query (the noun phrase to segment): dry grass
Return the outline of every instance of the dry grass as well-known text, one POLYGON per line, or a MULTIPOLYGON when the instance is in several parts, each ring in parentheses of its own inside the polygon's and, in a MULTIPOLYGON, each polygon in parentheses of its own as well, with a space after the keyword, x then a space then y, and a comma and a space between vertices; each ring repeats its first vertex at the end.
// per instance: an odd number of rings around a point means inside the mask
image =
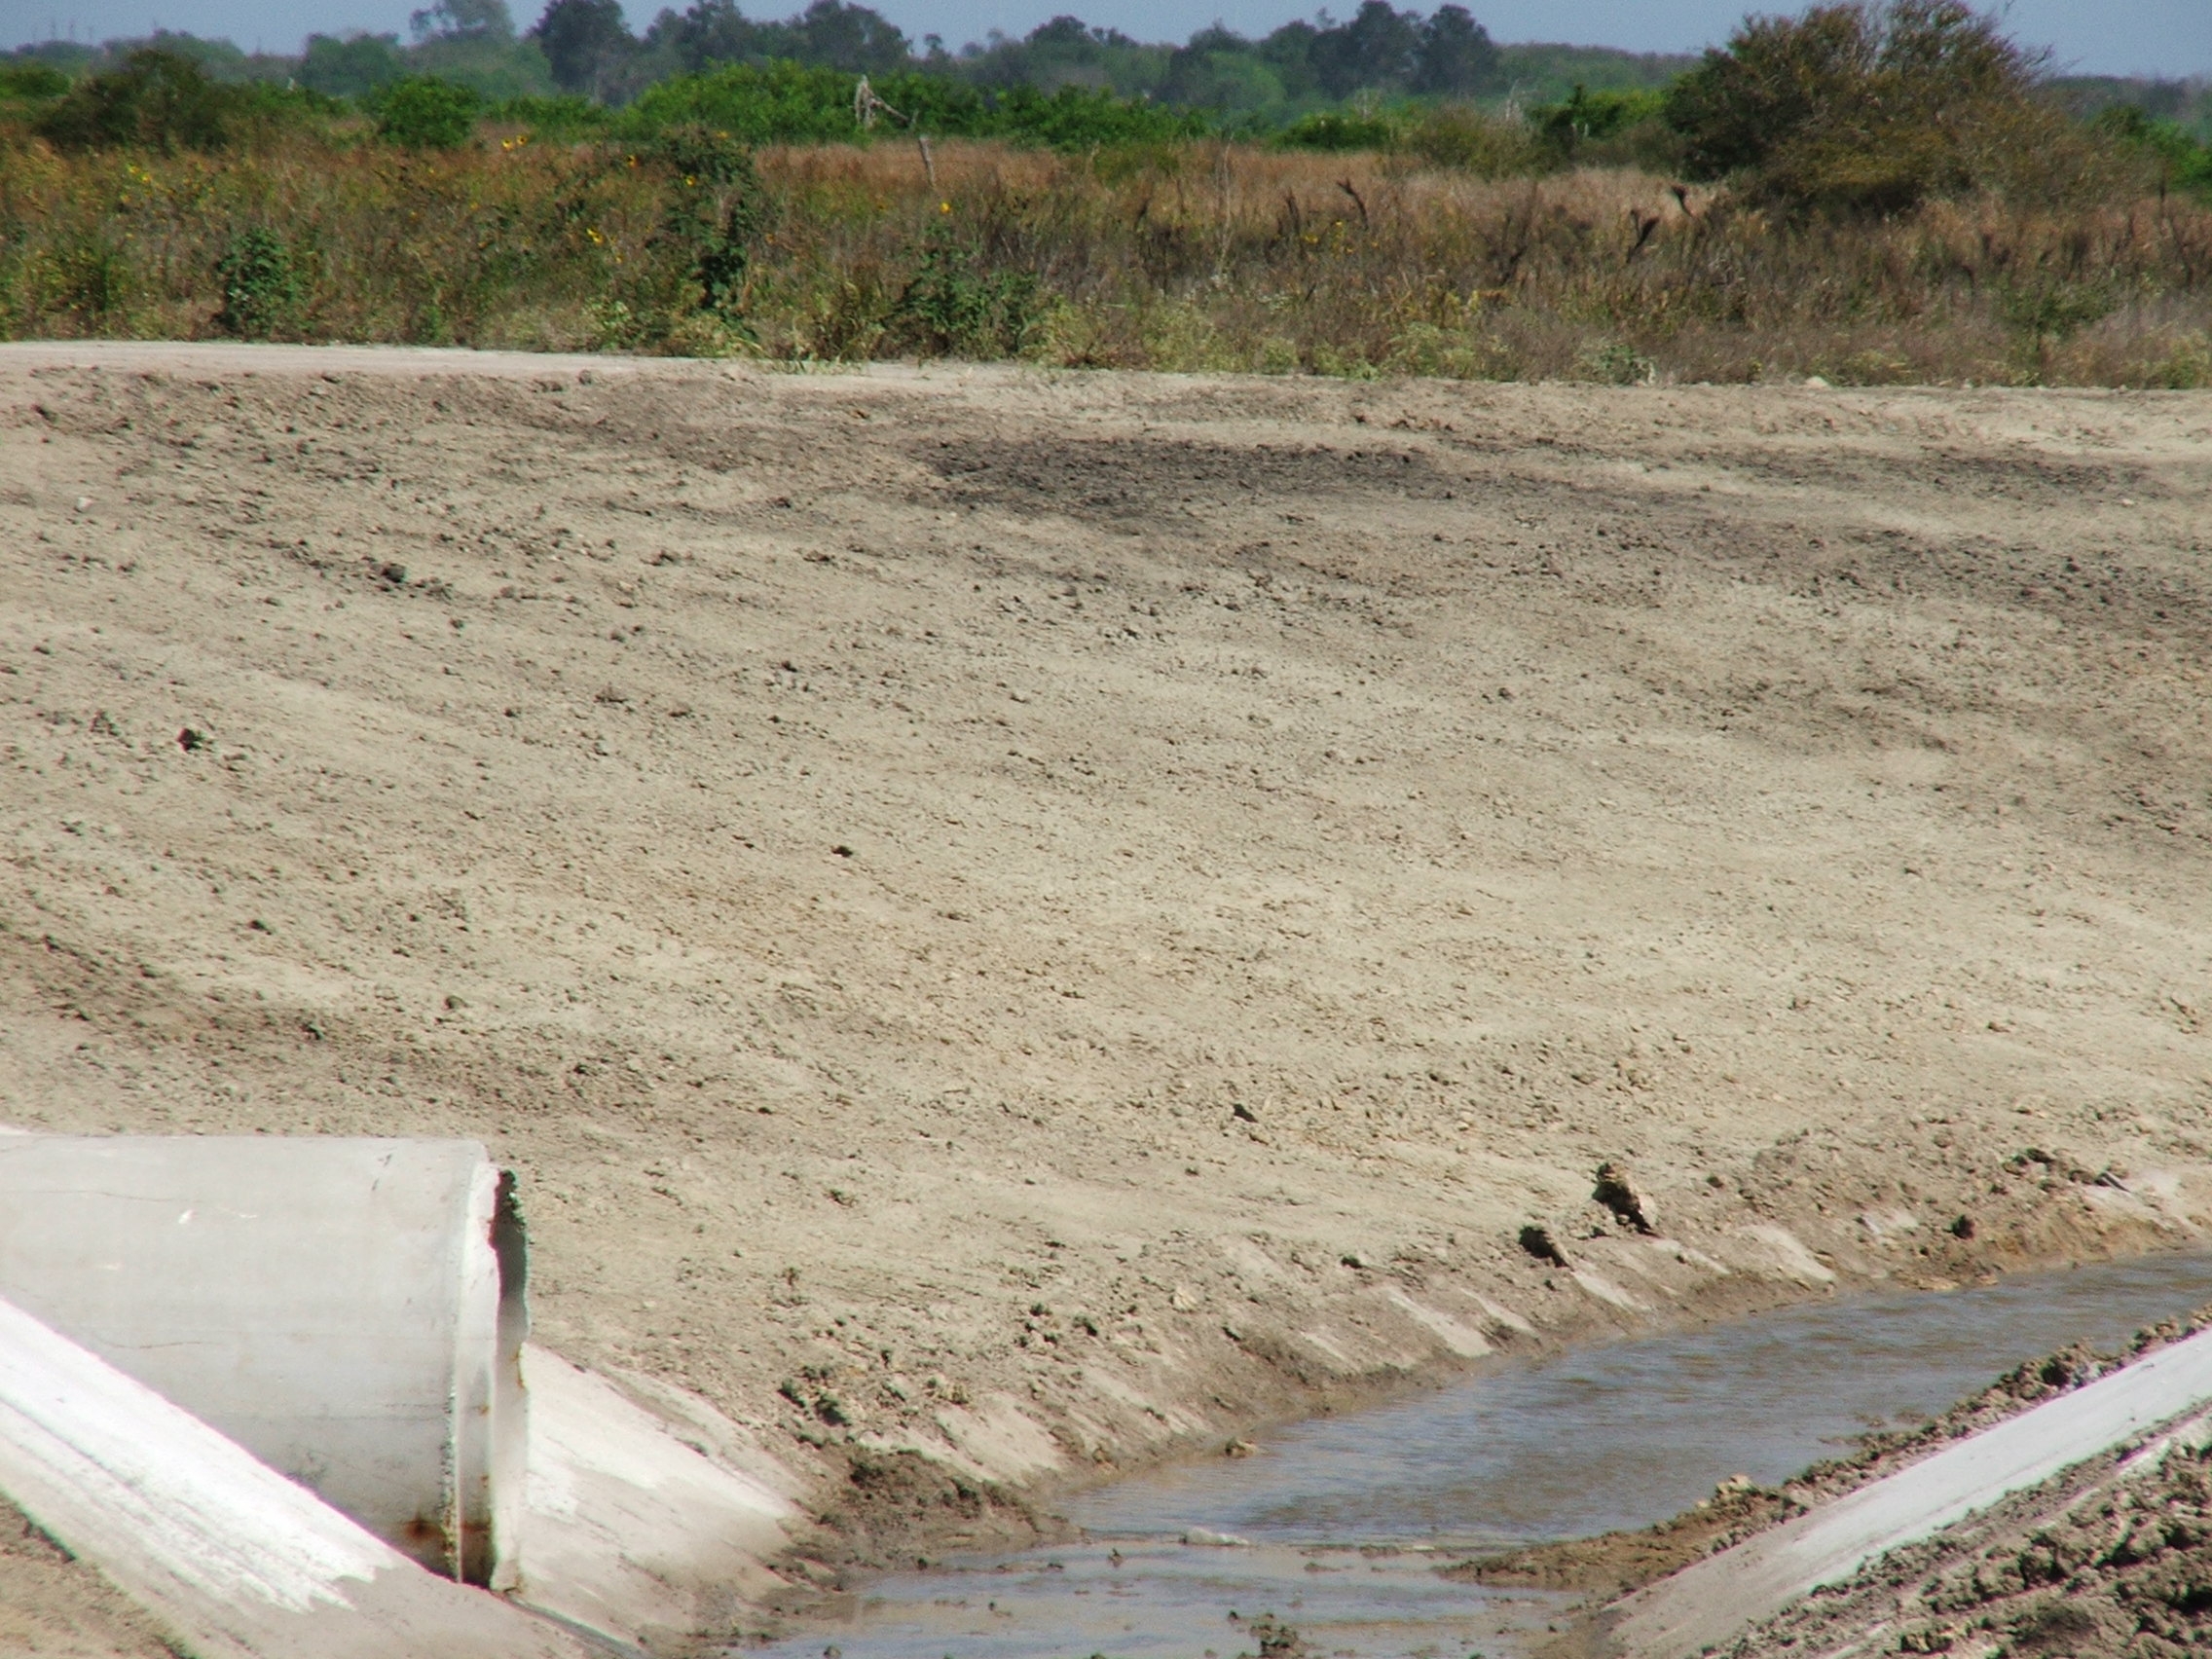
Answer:
POLYGON ((218 157, 60 156, 18 141, 0 164, 0 331, 16 337, 86 334, 196 337, 215 332, 224 297, 214 272, 243 227, 269 230, 292 252, 303 298, 280 331, 300 338, 751 352, 795 360, 944 352, 1072 365, 1507 378, 1740 380, 1815 372, 1836 382, 1975 381, 2185 386, 2212 383, 2212 212, 2177 198, 2065 211, 2014 209, 1994 199, 1934 203, 1882 223, 1789 223, 1630 170, 1488 180, 1399 157, 1293 154, 1213 142, 1085 157, 948 140, 935 149, 936 184, 904 144, 767 149, 757 158, 768 205, 735 317, 700 313, 692 273, 700 248, 677 230, 671 179, 616 149, 508 140, 437 157, 323 142, 218 157))

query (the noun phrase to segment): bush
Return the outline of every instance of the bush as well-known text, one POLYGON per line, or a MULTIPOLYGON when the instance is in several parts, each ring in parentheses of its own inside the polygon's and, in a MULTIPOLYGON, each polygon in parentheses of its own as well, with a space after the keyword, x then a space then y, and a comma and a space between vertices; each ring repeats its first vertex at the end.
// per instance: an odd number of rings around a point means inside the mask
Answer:
POLYGON ((501 99, 486 108, 484 115, 489 121, 524 128, 535 136, 561 141, 604 137, 613 129, 613 118, 605 107, 586 98, 570 95, 553 96, 527 95, 501 99))
POLYGON ((1405 134, 1405 148, 1431 164, 1490 178, 1545 171, 1551 161, 1529 123, 1489 115, 1465 105, 1443 105, 1430 110, 1405 134))
POLYGON ((225 332, 246 339, 265 339, 295 324, 302 301, 301 285, 292 253, 283 240, 269 230, 254 227, 235 235, 215 268, 223 303, 214 320, 225 332))
POLYGON ((405 148, 417 150, 456 148, 469 140, 483 100, 474 89, 426 75, 404 79, 377 92, 367 100, 381 138, 405 148))
POLYGON ((983 115, 971 135, 1003 137, 1011 141, 1071 153, 1102 148, 1203 137, 1211 124, 1198 112, 1173 110, 1158 104, 1069 85, 1048 95, 1024 85, 1004 90, 983 115))
POLYGON ((1391 113, 1324 111, 1306 115, 1272 136, 1273 148, 1333 153, 1364 151, 1412 154, 1436 166, 1491 177, 1549 171, 1559 161, 1527 122, 1489 114, 1464 104, 1444 104, 1391 113))
POLYGON ((1567 99, 1557 104, 1539 106, 1530 112, 1529 124, 1544 145, 1566 163, 1594 158, 1592 152, 1602 155, 1618 145, 1610 144, 1640 129, 1664 129, 1669 96, 1664 91, 1648 89, 1602 91, 1592 93, 1578 83, 1567 99))
POLYGON ((0 99, 11 101, 34 101, 58 97, 68 92, 71 83, 67 76, 47 64, 31 61, 0 65, 0 99))
POLYGON ((863 135, 853 113, 855 78, 839 71, 780 62, 758 67, 738 64, 706 74, 672 77, 649 88, 626 111, 620 124, 622 130, 645 138, 670 128, 690 127, 720 131, 745 144, 854 141, 863 135))
POLYGON ((663 217, 663 233, 693 251, 691 276, 699 290, 698 308, 733 324, 740 322, 744 285, 758 239, 766 227, 765 194, 750 149, 725 132, 691 123, 667 129, 641 149, 640 159, 657 162, 671 173, 674 196, 663 217))
POLYGON ((138 145, 166 154, 179 150, 213 151, 230 139, 232 120, 242 100, 238 91, 212 82, 197 62, 173 52, 149 49, 131 53, 121 68, 84 77, 40 119, 35 130, 63 150, 85 150, 138 145))
POLYGON ((406 77, 407 67, 395 36, 355 33, 342 39, 319 34, 309 37, 297 78, 302 86, 331 96, 365 97, 406 77))
POLYGON ((58 243, 50 256, 46 298, 59 310, 75 316, 86 327, 98 328, 109 324, 126 310, 137 286, 137 275, 127 248, 103 231, 72 236, 58 243))
MULTIPOLYGON (((1049 95, 1022 85, 989 94, 966 83, 920 72, 900 72, 873 84, 878 96, 903 119, 881 118, 873 129, 874 135, 895 135, 915 129, 934 136, 994 137, 1069 152, 1194 137, 1208 130, 1204 117, 1101 92, 1067 86, 1049 95)), ((843 71, 782 61, 759 65, 734 65, 705 75, 676 77, 648 89, 622 116, 619 129, 642 137, 679 124, 715 129, 750 145, 866 141, 871 134, 855 117, 856 76, 843 71)))
POLYGON ((1372 113, 1324 111, 1309 114, 1292 123, 1274 137, 1278 148, 1328 152, 1382 151, 1396 148, 1401 134, 1397 124, 1382 116, 1372 113))
POLYGON ((2040 148, 2043 162, 2056 164, 2068 124, 2037 97, 2036 65, 1987 19, 1956 0, 1886 0, 1816 6, 1798 18, 1754 18, 1668 91, 1666 120, 1685 140, 1685 165, 1695 177, 1734 179, 1754 200, 1793 211, 1853 215, 1899 214, 1931 198, 1963 194, 1997 183, 2040 148))
POLYGON ((921 354, 987 359, 1016 355, 1043 315, 1045 298, 1036 276, 1028 272, 993 266, 977 247, 965 245, 947 231, 934 234, 917 270, 888 320, 893 338, 921 354))
POLYGON ((2212 143, 2201 141, 2175 121, 2155 119, 2138 107, 2119 105, 2100 112, 2090 125, 2101 136, 2153 163, 2159 177, 2169 187, 2212 197, 2212 143))

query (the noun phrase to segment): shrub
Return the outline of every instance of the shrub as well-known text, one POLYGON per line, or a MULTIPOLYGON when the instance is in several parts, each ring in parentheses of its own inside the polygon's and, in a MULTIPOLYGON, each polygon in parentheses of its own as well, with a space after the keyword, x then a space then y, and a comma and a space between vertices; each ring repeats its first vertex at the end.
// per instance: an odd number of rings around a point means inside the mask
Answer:
POLYGON ((862 135, 853 112, 855 78, 835 70, 780 62, 758 67, 738 64, 702 75, 675 76, 648 89, 625 111, 620 129, 645 138, 670 128, 688 127, 721 131, 746 144, 854 141, 862 135))
POLYGON ((368 101, 381 138, 402 147, 417 150, 457 148, 470 138, 483 100, 473 89, 428 75, 400 80, 373 94, 368 101))
POLYGON ((108 323, 124 311, 137 285, 136 273, 127 250, 103 231, 73 236, 56 246, 50 257, 49 299, 59 311, 75 315, 85 326, 96 328, 108 323))
POLYGON ((1577 83, 1567 100, 1530 110, 1529 124, 1542 143, 1565 163, 1606 157, 1622 138, 1642 129, 1664 129, 1668 98, 1666 92, 1647 88, 1592 92, 1577 83))
POLYGON ((2155 119, 2133 105, 2118 105, 2101 112, 2090 125, 2100 136, 2153 163, 2160 179, 2169 187, 2212 197, 2212 142, 2201 141, 2175 121, 2155 119))
POLYGON ((1404 147, 1433 165, 1469 172, 1485 178, 1544 171, 1550 160, 1529 123, 1488 115, 1465 105, 1443 105, 1427 111, 1405 135, 1404 147))
POLYGON ((672 174, 673 197, 663 218, 663 234, 693 251, 691 274, 699 288, 699 308, 735 324, 740 318, 744 286, 756 242, 766 226, 765 195, 750 149, 723 130, 688 124, 666 129, 641 149, 640 159, 657 162, 672 174))
POLYGON ((1043 313, 1043 293, 1034 274, 990 265, 975 248, 962 245, 951 234, 940 233, 933 237, 916 273, 889 318, 892 334, 907 347, 929 356, 942 354, 982 359, 1016 355, 1043 313))
POLYGON ((605 137, 613 128, 612 116, 605 107, 586 98, 569 95, 556 96, 523 95, 500 100, 484 110, 486 120, 523 128, 535 136, 561 141, 605 137))
POLYGON ((197 61, 172 52, 149 49, 132 52, 120 68, 88 76, 75 84, 38 122, 36 130, 64 151, 138 145, 166 154, 179 149, 204 151, 220 149, 230 138, 231 120, 241 99, 236 91, 211 81, 197 61))
POLYGON ((1396 148, 1401 134, 1397 124, 1384 117, 1373 113, 1325 111, 1309 114, 1290 124, 1273 139, 1278 148, 1328 152, 1380 151, 1396 148))
MULTIPOLYGON (((879 122, 872 130, 881 136, 915 129, 934 136, 1003 137, 1025 144, 1070 152, 1190 138, 1208 130, 1203 116, 1069 85, 1048 95, 1024 85, 987 93, 966 83, 916 71, 884 76, 872 89, 902 119, 879 122)), ((864 141, 870 135, 855 115, 856 77, 844 71, 781 61, 760 65, 734 65, 705 75, 676 77, 650 88, 624 113, 619 130, 642 136, 675 125, 693 125, 722 130, 750 145, 864 141)))
POLYGON ((268 229, 250 228, 235 236, 216 264, 216 276, 223 302, 214 321, 227 332, 246 339, 264 339, 289 328, 296 320, 303 295, 292 253, 283 240, 268 229))
POLYGON ((2066 122, 2037 98, 2036 64, 1987 19, 1956 0, 1856 0, 1815 7, 1798 18, 1753 18, 1669 91, 1665 115, 1685 142, 1685 165, 1695 176, 1735 179, 1752 198, 1786 209, 1846 215, 1898 214, 1930 198, 1963 194, 2017 172, 2023 149, 2063 146, 2066 122))
POLYGON ((0 99, 12 101, 31 101, 59 97, 68 92, 71 84, 68 77, 48 64, 31 61, 0 65, 0 99))
POLYGON ((1432 165, 1488 177, 1550 170, 1558 162, 1527 122, 1490 115, 1463 104, 1445 104, 1385 114, 1358 111, 1325 111, 1307 115, 1276 133, 1271 142, 1278 149, 1336 153, 1365 151, 1412 154, 1432 165))
POLYGON ((1070 85, 1048 95, 1024 85, 1004 90, 982 116, 972 133, 1068 152, 1202 137, 1210 126, 1202 115, 1070 85))
POLYGON ((407 67, 395 36, 355 33, 342 39, 319 34, 309 37, 297 79, 301 85, 330 96, 364 97, 406 77, 407 67))

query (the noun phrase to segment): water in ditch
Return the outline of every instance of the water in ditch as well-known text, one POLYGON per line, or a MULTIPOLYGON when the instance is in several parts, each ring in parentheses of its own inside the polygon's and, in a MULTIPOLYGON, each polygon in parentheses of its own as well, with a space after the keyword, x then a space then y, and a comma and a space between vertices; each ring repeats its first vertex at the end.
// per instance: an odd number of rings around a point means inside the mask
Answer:
POLYGON ((1502 1659, 1525 1650, 1568 1598, 1448 1583, 1432 1571, 1440 1549, 1503 1548, 1647 1525, 1681 1511, 1733 1474, 1774 1485, 1871 1429, 1919 1423, 2021 1361, 2083 1340, 2110 1348, 2141 1327, 2212 1302, 2212 1255, 2166 1255, 2012 1279, 1961 1291, 1841 1298, 1685 1332, 1578 1349, 1372 1411, 1304 1423, 1257 1438, 1253 1456, 1178 1465, 1072 1498, 1064 1510, 1088 1534, 1081 1544, 950 1563, 867 1584, 836 1614, 764 1651, 781 1659, 1226 1659, 1261 1649, 1265 1617, 1294 1627, 1309 1652, 1348 1659, 1502 1659), (1207 1534, 1243 1540, 1234 1545, 1182 1542, 1207 1534))

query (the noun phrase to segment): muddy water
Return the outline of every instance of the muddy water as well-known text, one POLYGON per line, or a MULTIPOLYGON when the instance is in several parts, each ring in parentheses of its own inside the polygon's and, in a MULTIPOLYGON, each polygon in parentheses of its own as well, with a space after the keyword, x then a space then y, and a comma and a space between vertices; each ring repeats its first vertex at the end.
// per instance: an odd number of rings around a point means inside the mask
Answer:
POLYGON ((1585 1348, 1367 1413, 1309 1422, 1259 1439, 1254 1456, 1178 1466, 1075 1498, 1066 1511, 1088 1534, 1082 1545, 959 1563, 868 1585, 844 1615, 769 1649, 779 1659, 982 1659, 1236 1655, 1260 1650, 1265 1615, 1294 1627, 1314 1653, 1375 1659, 1522 1652, 1566 1599, 1445 1583, 1430 1570, 1440 1548, 1512 1546, 1646 1525, 1679 1512, 1732 1474, 1774 1485, 1870 1429, 1918 1423, 2020 1361, 2082 1340, 2111 1347, 2142 1326, 2212 1302, 2212 1254, 2095 1266, 1964 1290, 1834 1300, 1700 1330, 1585 1348), (1242 1543, 1182 1542, 1211 1534, 1242 1543))

